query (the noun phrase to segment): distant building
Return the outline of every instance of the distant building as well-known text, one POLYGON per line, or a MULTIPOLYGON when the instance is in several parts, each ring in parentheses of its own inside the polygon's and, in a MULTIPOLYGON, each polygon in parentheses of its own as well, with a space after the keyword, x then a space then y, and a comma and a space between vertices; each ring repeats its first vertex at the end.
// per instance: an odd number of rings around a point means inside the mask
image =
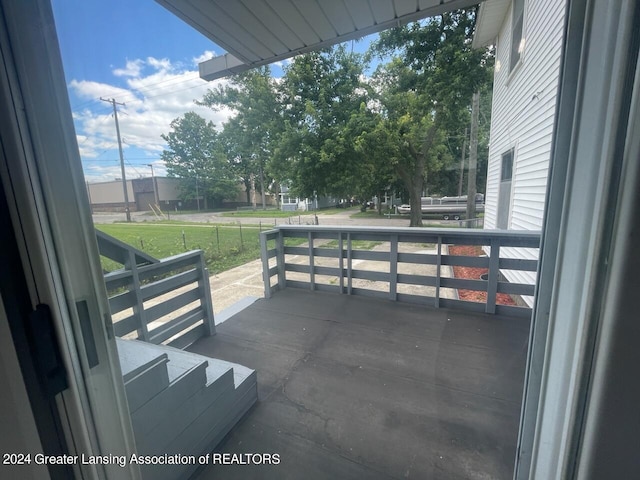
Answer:
MULTIPOLYGON (((92 211, 97 212, 120 212, 125 211, 125 204, 122 180, 114 180, 105 182, 87 183, 87 191, 92 211)), ((127 192, 130 211, 144 211, 151 210, 150 205, 155 204, 155 196, 153 178, 127 179, 127 192)), ((174 210, 183 206, 179 196, 180 191, 179 186, 180 180, 176 178, 160 177, 155 177, 159 208, 174 210)))
POLYGON ((291 194, 288 186, 281 186, 279 195, 280 197, 280 207, 282 211, 306 211, 315 210, 332 207, 335 207, 339 200, 333 197, 325 196, 317 196, 314 198, 302 198, 294 196, 291 194))
MULTIPOLYGON (((566 2, 562 0, 487 0, 480 6, 473 46, 482 47, 492 44, 496 45, 496 61, 494 77, 488 166, 485 205, 484 229, 540 230, 542 228, 561 62, 566 2)), ((535 273, 506 271, 502 274, 511 282, 534 283, 535 273)), ((505 247, 501 253, 504 257, 537 258, 538 250, 517 251, 505 247)), ((532 298, 524 298, 528 304, 532 304, 532 298)))
MULTIPOLYGON (((194 210, 198 208, 198 203, 196 199, 185 201, 180 198, 180 178, 156 177, 141 178, 127 180, 127 191, 130 211, 150 211, 151 205, 156 204, 153 180, 155 179, 159 209, 172 211, 185 209, 194 210)), ((125 212, 125 205, 123 187, 121 180, 87 183, 87 191, 91 207, 93 212, 125 212)), ((243 184, 239 183, 237 193, 233 198, 224 199, 221 207, 232 208, 250 205, 246 201, 246 192, 243 184)), ((275 205, 275 200, 272 195, 266 195, 266 205, 275 205)), ((261 207, 261 198, 258 191, 255 196, 257 205, 261 207)), ((204 208, 203 198, 200 198, 200 208, 204 208)))

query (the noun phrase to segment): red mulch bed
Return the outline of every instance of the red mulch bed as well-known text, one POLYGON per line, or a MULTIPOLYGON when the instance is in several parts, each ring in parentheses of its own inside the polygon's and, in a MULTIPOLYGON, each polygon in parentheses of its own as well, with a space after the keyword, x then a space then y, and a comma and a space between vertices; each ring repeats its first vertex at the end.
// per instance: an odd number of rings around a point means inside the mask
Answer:
MULTIPOLYGON (((479 268, 459 266, 453 266, 454 278, 470 279, 479 280, 482 274, 488 273, 488 268, 479 268)), ((480 246, 449 246, 449 254, 463 256, 480 256, 485 254, 480 246)), ((486 303, 487 292, 458 289, 458 295, 461 300, 486 303)), ((516 305, 513 299, 507 294, 497 292, 496 303, 503 305, 516 305)))

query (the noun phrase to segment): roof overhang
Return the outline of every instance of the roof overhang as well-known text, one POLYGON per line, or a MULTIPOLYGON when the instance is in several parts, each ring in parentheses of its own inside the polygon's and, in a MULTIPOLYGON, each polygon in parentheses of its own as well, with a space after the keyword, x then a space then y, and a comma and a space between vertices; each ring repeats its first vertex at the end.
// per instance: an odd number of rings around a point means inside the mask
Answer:
POLYGON ((201 79, 212 80, 285 59, 322 48, 456 9, 469 7, 477 4, 482 0, 155 0, 230 53, 205 61, 199 65, 201 79))
POLYGON ((476 28, 472 45, 475 48, 480 48, 494 43, 499 33, 512 0, 486 0, 480 7, 476 23, 476 28))

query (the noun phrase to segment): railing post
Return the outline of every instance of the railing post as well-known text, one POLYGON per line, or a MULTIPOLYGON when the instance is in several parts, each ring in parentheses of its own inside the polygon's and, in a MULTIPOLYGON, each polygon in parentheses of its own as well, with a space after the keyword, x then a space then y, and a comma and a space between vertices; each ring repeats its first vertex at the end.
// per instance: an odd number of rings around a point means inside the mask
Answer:
POLYGON ((260 244, 263 274, 264 292, 265 298, 271 298, 272 293, 271 290, 271 278, 269 272, 268 244, 267 236, 266 232, 260 232, 260 244))
POLYGON ((347 233, 347 294, 350 295, 352 294, 352 248, 351 233, 347 233))
POLYGON ((390 248, 390 270, 389 293, 389 299, 395 301, 397 300, 397 282, 398 260, 398 235, 391 235, 390 248))
POLYGON ((278 289, 283 290, 286 286, 286 270, 284 248, 284 238, 283 231, 279 229, 276 240, 277 259, 278 279, 278 289))
POLYGON ((205 313, 206 317, 204 321, 206 335, 211 336, 216 334, 215 320, 211 294, 211 291, 209 279, 209 274, 204 258, 203 252, 200 252, 199 259, 200 283, 199 281, 201 292, 201 300, 205 313))
POLYGON ((343 236, 342 232, 339 232, 338 235, 339 272, 340 272, 339 277, 339 285, 340 293, 343 294, 344 292, 344 266, 343 243, 343 236))
POLYGON ((313 236, 312 231, 308 231, 309 257, 309 264, 310 284, 310 288, 312 291, 315 290, 315 282, 314 261, 314 257, 313 236))
POLYGON ((440 305, 440 296, 441 276, 442 254, 442 237, 438 236, 437 246, 436 267, 436 281, 434 301, 434 307, 439 309, 440 305))
POLYGON ((494 314, 496 310, 496 301, 499 272, 500 238, 491 238, 491 248, 489 262, 489 272, 487 290, 486 313, 494 314))
POLYGON ((124 268, 130 268, 132 273, 132 284, 131 286, 135 295, 135 304, 132 308, 134 313, 139 318, 139 328, 137 329, 138 339, 148 342, 150 338, 147 325, 146 314, 141 296, 140 283, 134 251, 129 249, 127 265, 126 263, 124 268))

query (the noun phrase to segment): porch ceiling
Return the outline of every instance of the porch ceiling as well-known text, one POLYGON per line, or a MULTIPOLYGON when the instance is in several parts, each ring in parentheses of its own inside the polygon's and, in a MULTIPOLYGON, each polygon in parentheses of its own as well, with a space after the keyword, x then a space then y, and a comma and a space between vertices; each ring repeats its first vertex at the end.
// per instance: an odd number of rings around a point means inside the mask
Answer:
POLYGON ((245 365, 258 371, 259 403, 234 429, 217 451, 228 453, 279 453, 280 465, 211 466, 200 474, 199 479, 362 478, 511 478, 515 454, 529 325, 527 320, 441 309, 437 310, 390 301, 285 288, 268 300, 261 300, 219 325, 215 337, 201 338, 189 350, 245 365))
POLYGON ((200 63, 200 76, 208 81, 346 41, 448 11, 478 4, 481 0, 241 0, 237 1, 217 0, 155 0, 230 53, 200 63))

